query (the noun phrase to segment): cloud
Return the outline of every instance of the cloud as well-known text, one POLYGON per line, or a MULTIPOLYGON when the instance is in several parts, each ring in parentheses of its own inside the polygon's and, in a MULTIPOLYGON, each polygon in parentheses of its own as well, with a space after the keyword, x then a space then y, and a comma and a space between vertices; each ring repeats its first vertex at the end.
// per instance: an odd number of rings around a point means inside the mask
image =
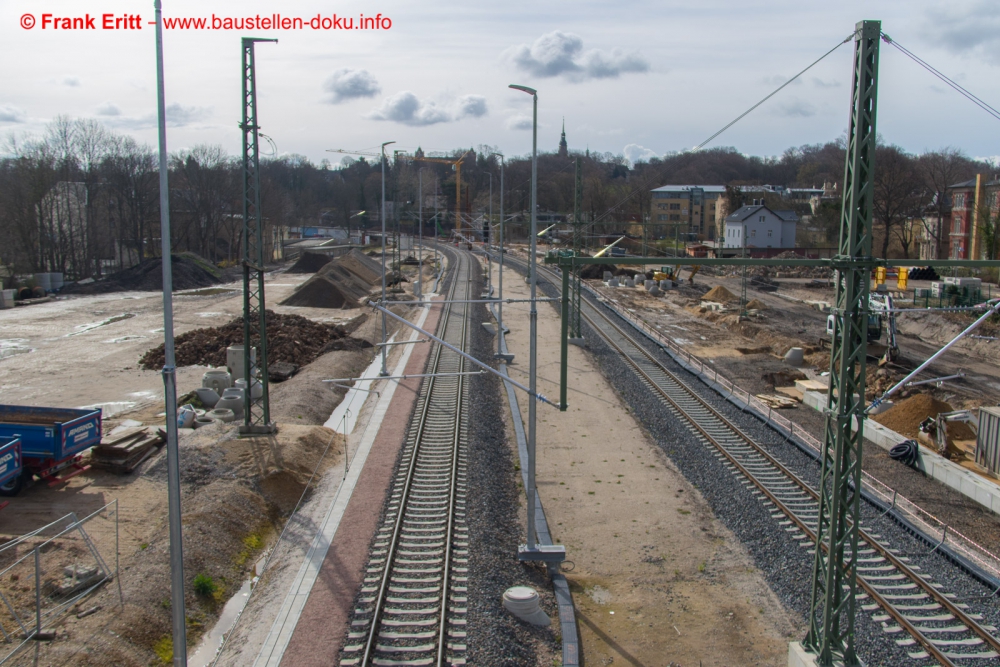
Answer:
MULTIPOLYGON (((208 119, 212 114, 212 109, 208 107, 184 106, 178 103, 174 103, 166 106, 166 122, 169 127, 184 127, 208 119)), ((145 129, 157 126, 158 120, 156 113, 152 113, 139 117, 128 117, 102 112, 107 111, 109 106, 116 110, 115 105, 107 104, 98 109, 98 114, 108 116, 104 122, 112 127, 128 129, 145 129)))
POLYGON ((972 2, 958 3, 949 3, 946 9, 932 9, 928 11, 923 32, 925 37, 955 53, 976 55, 994 64, 1000 64, 1000 18, 993 3, 980 0, 972 2))
POLYGON ((467 117, 480 117, 484 116, 488 113, 486 97, 479 95, 466 95, 459 98, 457 106, 457 118, 467 117))
POLYGON ((77 77, 69 76, 63 78, 60 83, 67 86, 72 87, 77 87, 81 85, 81 80, 77 77))
POLYGON ((366 117, 373 120, 391 121, 412 126, 423 126, 456 121, 466 117, 482 117, 488 113, 486 97, 478 95, 464 95, 451 104, 443 105, 431 100, 422 100, 410 91, 402 91, 383 100, 381 106, 373 109, 366 117))
POLYGON ((554 31, 541 36, 530 46, 523 44, 512 46, 504 52, 503 57, 513 63, 516 68, 530 75, 544 78, 562 76, 575 82, 591 79, 618 78, 623 73, 649 71, 649 63, 637 52, 615 48, 609 51, 594 49, 584 51, 582 38, 577 34, 554 31))
POLYGON ((96 113, 97 115, 106 116, 121 116, 121 109, 111 102, 107 102, 97 108, 96 113))
POLYGON ((25 122, 26 118, 25 112, 21 109, 12 105, 0 104, 0 122, 19 123, 25 122))
POLYGON ((323 90, 329 94, 326 101, 332 104, 337 104, 353 99, 374 97, 381 92, 381 88, 373 75, 366 70, 357 70, 349 68, 343 68, 333 73, 323 84, 323 90))
POLYGON ((814 85, 821 88, 835 88, 840 87, 841 84, 840 81, 834 80, 824 80, 814 76, 811 80, 814 85))
POLYGON ((533 119, 529 116, 521 114, 517 114, 508 118, 505 124, 508 130, 531 130, 533 126, 533 119))
POLYGON ((624 157, 633 165, 637 162, 646 161, 654 157, 660 157, 655 151, 634 143, 630 143, 624 147, 623 152, 624 157))
POLYGON ((780 104, 777 108, 778 115, 789 117, 810 117, 816 115, 816 110, 814 106, 801 100, 796 99, 780 104))

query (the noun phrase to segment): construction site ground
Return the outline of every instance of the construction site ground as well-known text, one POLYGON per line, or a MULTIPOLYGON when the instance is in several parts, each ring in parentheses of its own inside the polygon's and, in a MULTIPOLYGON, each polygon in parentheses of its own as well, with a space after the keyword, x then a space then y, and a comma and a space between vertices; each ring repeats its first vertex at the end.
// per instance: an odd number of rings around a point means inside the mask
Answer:
MULTIPOLYGON (((537 487, 554 541, 564 544, 573 566, 563 567, 573 592, 583 653, 588 665, 630 664, 635 665, 786 665, 787 643, 804 632, 801 618, 785 609, 736 537, 714 515, 706 501, 665 456, 605 378, 589 351, 569 346, 569 411, 563 412, 545 404, 537 408, 537 487)), ((558 396, 560 339, 558 310, 545 302, 538 307, 538 391, 550 397, 558 396)), ((528 303, 504 304, 504 323, 511 331, 505 340, 516 361, 507 368, 513 380, 528 383, 528 303)), ((525 298, 529 295, 522 274, 504 269, 504 298, 525 298)), ((519 394, 520 418, 527 419, 527 400, 519 394)), ((517 452, 512 431, 508 439, 517 452)))
MULTIPOLYGON (((215 623, 225 603, 254 575, 255 565, 268 554, 315 471, 312 494, 321 495, 335 488, 342 476, 344 455, 358 445, 322 426, 344 394, 323 384, 322 379, 357 376, 372 361, 372 348, 351 347, 324 353, 286 382, 271 385, 271 418, 279 425, 278 436, 237 439, 236 424, 216 424, 193 431, 182 430, 180 440, 189 647, 194 648, 215 623), (198 573, 210 577, 217 587, 215 594, 198 595, 190 584, 198 573)), ((120 508, 119 539, 121 599, 116 584, 101 588, 55 624, 55 640, 35 643, 10 664, 96 665, 148 665, 170 660, 170 604, 165 447, 130 474, 118 475, 93 468, 54 488, 38 482, 14 498, 0 513, 0 540, 9 540, 73 512, 80 518, 116 499, 120 508), (97 611, 78 618, 75 612, 95 607, 97 611)), ((114 292, 106 294, 68 297, 37 305, 0 311, 0 394, 5 404, 104 408, 104 433, 124 423, 164 425, 163 382, 159 371, 139 368, 139 357, 163 341, 162 294, 154 292, 114 292)), ((175 333, 226 323, 242 314, 242 285, 238 282, 174 294, 175 333)), ((310 274, 285 274, 281 270, 266 274, 268 310, 299 315, 320 322, 357 325, 351 336, 374 344, 382 337, 379 319, 367 316, 369 308, 337 309, 290 307, 276 305, 310 274)), ((280 601, 313 536, 317 510, 306 502, 269 577, 269 599, 280 601)), ((179 395, 200 387, 205 366, 178 367, 177 382, 179 395)), ((266 603, 251 609, 245 622, 263 638, 271 623, 266 603)), ((96 544, 107 561, 115 563, 113 539, 104 535, 96 544)), ((417 267, 404 267, 409 277, 417 267)))
MULTIPOLYGON (((737 319, 742 277, 697 273, 693 286, 687 282, 688 270, 683 270, 681 287, 654 297, 641 288, 607 288, 600 279, 587 282, 619 307, 631 310, 753 394, 775 394, 774 387, 794 385, 789 375, 799 371, 812 380, 829 371, 829 345, 822 346, 828 313, 807 302, 834 302, 833 287, 808 287, 810 278, 780 279, 777 292, 761 291, 748 284, 747 301, 757 300, 766 306, 744 322, 737 319), (737 298, 724 311, 710 310, 701 301, 703 295, 720 285, 737 298), (806 364, 796 369, 784 361, 783 354, 792 346, 804 347, 806 364)), ((889 457, 883 449, 867 443, 862 468, 939 519, 993 552, 1000 541, 1000 518, 972 500, 889 457)), ((956 410, 1000 403, 1000 357, 995 340, 969 339, 959 342, 921 375, 920 379, 965 373, 964 378, 946 382, 939 388, 930 383, 917 389, 948 403, 956 410)), ((883 392, 948 342, 972 321, 966 314, 917 312, 897 316, 899 360, 880 368, 874 359, 869 359, 869 383, 883 392)), ((800 402, 780 413, 823 440, 824 418, 819 412, 800 402)), ((911 281, 909 288, 929 286, 926 281, 911 281)), ((980 334, 996 336, 989 323, 980 334)), ((912 292, 908 298, 897 299, 897 305, 908 305, 912 292)))

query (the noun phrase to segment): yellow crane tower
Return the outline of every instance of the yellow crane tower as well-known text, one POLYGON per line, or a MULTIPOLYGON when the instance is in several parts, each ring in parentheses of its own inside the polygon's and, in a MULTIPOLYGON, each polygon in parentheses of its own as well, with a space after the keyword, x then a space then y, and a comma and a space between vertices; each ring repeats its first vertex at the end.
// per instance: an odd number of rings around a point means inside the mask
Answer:
POLYGON ((461 208, 461 165, 463 161, 472 151, 470 150, 458 157, 443 158, 418 157, 410 155, 405 155, 406 159, 428 162, 447 164, 452 166, 456 173, 456 231, 460 232, 462 227, 461 208))

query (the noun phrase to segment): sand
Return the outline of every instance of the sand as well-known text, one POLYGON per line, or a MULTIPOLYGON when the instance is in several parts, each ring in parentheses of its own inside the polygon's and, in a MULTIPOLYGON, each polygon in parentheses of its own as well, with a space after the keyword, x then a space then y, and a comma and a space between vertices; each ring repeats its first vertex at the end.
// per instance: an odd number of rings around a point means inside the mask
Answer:
POLYGON ((711 301, 719 303, 727 303, 739 300, 739 297, 735 295, 723 286, 720 285, 713 288, 700 297, 703 301, 711 301))
POLYGON ((872 417, 877 422, 896 432, 911 438, 916 438, 919 432, 919 424, 928 417, 934 417, 939 413, 952 411, 952 406, 945 402, 937 400, 929 394, 917 394, 898 403, 885 412, 872 417))

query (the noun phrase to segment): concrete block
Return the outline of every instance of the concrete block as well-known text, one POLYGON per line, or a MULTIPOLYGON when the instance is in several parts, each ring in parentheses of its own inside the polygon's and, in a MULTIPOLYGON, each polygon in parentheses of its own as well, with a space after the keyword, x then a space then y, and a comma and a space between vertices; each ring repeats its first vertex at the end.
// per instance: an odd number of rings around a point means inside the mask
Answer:
POLYGON ((807 652, 800 642, 789 642, 788 661, 788 667, 816 667, 817 663, 817 655, 807 652))
POLYGON ((802 366, 804 362, 804 352, 802 347, 791 347, 785 355, 784 359, 786 363, 796 367, 802 366))

